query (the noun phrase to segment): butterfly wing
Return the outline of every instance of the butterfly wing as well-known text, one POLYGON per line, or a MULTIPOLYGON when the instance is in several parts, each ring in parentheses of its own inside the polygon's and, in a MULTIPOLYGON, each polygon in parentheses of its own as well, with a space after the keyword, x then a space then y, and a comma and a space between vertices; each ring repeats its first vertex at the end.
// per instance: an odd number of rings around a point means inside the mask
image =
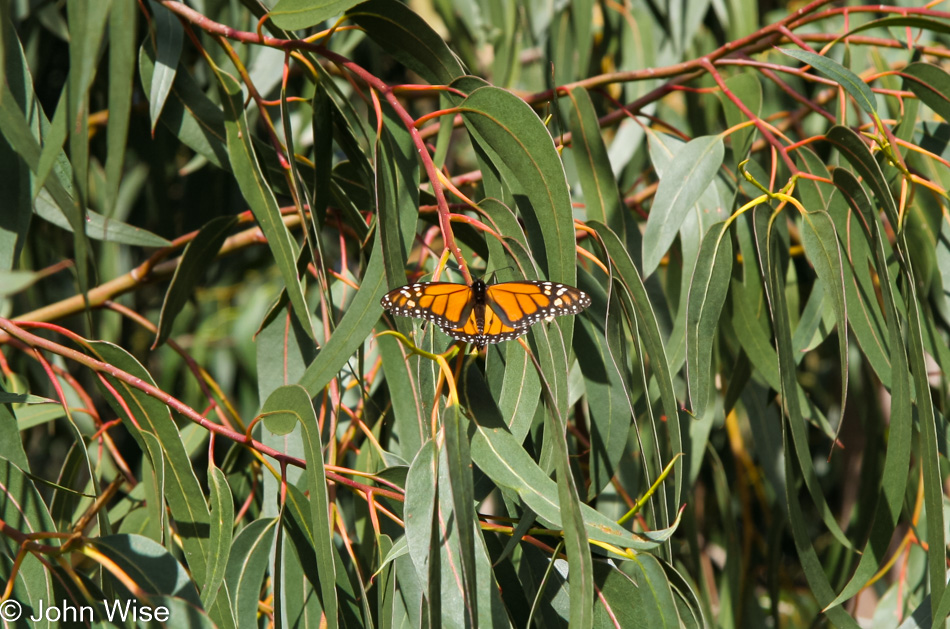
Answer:
POLYGON ((381 306, 394 315, 418 318, 432 321, 444 329, 461 327, 470 317, 473 307, 472 289, 464 284, 441 282, 423 282, 403 286, 387 293, 381 300, 381 306))
POLYGON ((464 284, 437 282, 415 283, 391 291, 382 298, 381 305, 394 315, 418 318, 434 322, 447 334, 455 339, 482 347, 488 344, 510 340, 526 334, 530 326, 541 320, 556 316, 577 314, 590 305, 590 299, 583 291, 567 285, 544 281, 518 281, 495 284, 487 286, 477 281, 479 298, 473 288, 464 284), (484 303, 481 303, 481 290, 484 290, 484 303))
POLYGON ((517 328, 507 325, 491 308, 483 307, 484 317, 484 323, 481 331, 479 330, 477 308, 473 310, 464 324, 456 327, 442 327, 443 331, 454 339, 482 347, 488 344, 498 343, 516 338, 528 333, 529 327, 517 328))
POLYGON ((513 328, 526 328, 541 320, 556 316, 578 314, 590 305, 590 298, 586 293, 574 287, 554 282, 525 280, 521 281, 499 283, 488 286, 486 293, 487 310, 493 311, 504 325, 513 328))

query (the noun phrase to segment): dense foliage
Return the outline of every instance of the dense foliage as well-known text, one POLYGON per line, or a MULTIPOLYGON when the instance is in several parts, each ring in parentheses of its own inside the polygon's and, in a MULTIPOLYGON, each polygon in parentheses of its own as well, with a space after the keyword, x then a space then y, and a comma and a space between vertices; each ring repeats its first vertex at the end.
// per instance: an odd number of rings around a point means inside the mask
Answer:
POLYGON ((834 6, 827 0, 776 8, 750 0, 560 2, 341 0, 67 0, 53 3, 0 0, 0 200, 0 617, 5 626, 51 626, 88 606, 92 623, 134 625, 165 608, 171 626, 797 626, 933 626, 950 616, 946 553, 950 283, 950 88, 950 15, 941 6, 834 6), (384 314, 379 298, 405 283, 435 279, 466 283, 542 278, 581 288, 593 301, 585 312, 534 325, 528 335, 477 352, 420 320, 384 314), (117 600, 141 611, 139 618, 109 616, 117 600))

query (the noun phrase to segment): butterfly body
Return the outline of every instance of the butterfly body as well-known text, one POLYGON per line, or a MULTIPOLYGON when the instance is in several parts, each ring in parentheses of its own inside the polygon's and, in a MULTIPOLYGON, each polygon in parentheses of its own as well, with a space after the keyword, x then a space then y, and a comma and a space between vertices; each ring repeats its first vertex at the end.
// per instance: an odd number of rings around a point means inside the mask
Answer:
POLYGON ((407 285, 393 290, 382 298, 381 305, 394 315, 418 318, 433 322, 452 338, 482 347, 488 344, 510 340, 526 334, 530 326, 544 319, 549 320, 555 316, 577 314, 590 305, 590 299, 583 291, 567 285, 545 281, 521 281, 487 284, 481 280, 476 280, 470 285, 442 282, 426 282, 407 285))

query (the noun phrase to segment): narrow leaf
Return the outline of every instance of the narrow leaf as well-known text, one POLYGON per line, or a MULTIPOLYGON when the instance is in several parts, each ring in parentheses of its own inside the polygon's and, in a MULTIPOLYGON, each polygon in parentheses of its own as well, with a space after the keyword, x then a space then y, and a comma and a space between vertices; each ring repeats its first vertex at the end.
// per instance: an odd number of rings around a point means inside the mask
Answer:
POLYGON ((225 579, 232 596, 232 610, 239 629, 257 627, 257 613, 264 577, 268 569, 270 552, 276 532, 277 519, 258 519, 249 524, 235 537, 230 552, 225 579))
POLYGON ((727 223, 723 222, 712 226, 703 238, 687 300, 687 378, 693 414, 701 418, 705 413, 714 372, 712 368, 712 351, 716 336, 720 314, 728 291, 733 263, 733 251, 731 238, 727 232, 727 223))
POLYGON ((919 62, 910 64, 903 69, 904 85, 912 91, 935 112, 946 120, 950 118, 950 75, 940 67, 932 64, 919 62))
POLYGON ((779 48, 779 51, 812 66, 820 72, 840 85, 853 97, 861 108, 869 115, 876 116, 875 97, 867 84, 851 71, 839 63, 827 57, 803 50, 779 48))
MULTIPOLYGON (((527 234, 540 233, 544 243, 532 243, 532 253, 546 270, 548 280, 573 284, 576 278, 574 225, 570 196, 563 167, 549 132, 533 110, 522 100, 509 92, 495 87, 483 87, 473 91, 459 106, 467 127, 484 147, 489 148, 510 173, 513 180, 507 183, 520 187, 528 202, 519 206, 528 225, 527 234)), ((561 322, 561 328, 568 331, 570 322, 561 322)))
POLYGON ((182 48, 184 31, 181 23, 174 13, 153 0, 149 4, 154 17, 156 50, 155 71, 151 79, 151 86, 149 90, 149 110, 153 135, 175 80, 182 48))
POLYGON ((310 396, 304 388, 298 385, 279 387, 269 396, 262 409, 263 414, 284 412, 296 416, 302 425, 305 443, 308 485, 310 492, 310 515, 314 537, 313 548, 317 558, 317 567, 321 589, 321 601, 329 628, 338 627, 338 609, 337 592, 333 586, 337 578, 333 549, 330 507, 327 490, 320 432, 310 396))
POLYGON ((229 157, 234 174, 242 193, 264 234, 284 281, 295 316, 311 338, 315 335, 309 310, 297 272, 296 265, 298 252, 296 244, 283 222, 274 194, 260 169, 251 138, 251 132, 244 113, 242 90, 236 80, 225 72, 218 71, 219 90, 225 107, 225 123, 229 157))
POLYGON ((279 0, 269 13, 270 18, 278 28, 294 31, 306 29, 320 24, 330 18, 338 16, 351 7, 358 4, 359 0, 279 0))
POLYGON ((847 127, 837 125, 827 132, 826 139, 835 146, 863 179, 870 188, 878 205, 883 206, 886 215, 893 228, 897 229, 899 225, 897 205, 879 164, 872 155, 863 139, 852 130, 847 127))
POLYGON ((373 247, 358 290, 353 300, 346 308, 345 314, 335 329, 330 339, 319 352, 316 359, 309 366, 299 382, 311 395, 316 396, 344 366, 356 350, 363 344, 382 314, 378 301, 387 290, 384 273, 381 247, 377 238, 373 247))
POLYGON ((358 5, 348 12, 348 17, 365 30, 370 38, 408 69, 418 74, 432 85, 447 85, 465 73, 463 66, 441 36, 423 19, 406 5, 385 0, 369 0, 358 5))
POLYGON ((581 87, 576 87, 568 94, 572 107, 569 120, 571 131, 573 153, 583 191, 588 219, 597 220, 608 225, 616 232, 624 233, 624 217, 627 211, 622 202, 616 180, 613 173, 595 110, 588 91, 581 87))
POLYGON ((704 136, 693 139, 680 149, 662 177, 648 218, 643 240, 643 272, 646 277, 655 271, 663 256, 672 244, 688 211, 697 201, 712 181, 723 162, 724 146, 719 136, 704 136))
POLYGON ((837 324, 839 345, 839 362, 841 377, 841 415, 843 416, 846 405, 848 378, 848 342, 847 323, 848 317, 846 305, 843 268, 836 230, 833 221, 825 211, 815 211, 802 214, 802 239, 806 255, 814 266, 816 273, 831 298, 837 324))
POLYGON ((217 255, 222 244, 237 221, 236 216, 222 216, 214 219, 204 226, 185 249, 180 262, 176 268, 170 284, 166 292, 160 316, 158 328, 152 347, 154 349, 163 344, 170 334, 175 319, 184 307, 192 292, 217 255))
POLYGON ((209 460, 208 479, 210 494, 210 503, 211 525, 209 538, 211 549, 207 571, 207 579, 202 589, 201 599, 206 609, 211 609, 213 601, 217 598, 220 587, 224 581, 227 563, 233 538, 234 516, 234 507, 232 495, 226 476, 215 464, 209 460))

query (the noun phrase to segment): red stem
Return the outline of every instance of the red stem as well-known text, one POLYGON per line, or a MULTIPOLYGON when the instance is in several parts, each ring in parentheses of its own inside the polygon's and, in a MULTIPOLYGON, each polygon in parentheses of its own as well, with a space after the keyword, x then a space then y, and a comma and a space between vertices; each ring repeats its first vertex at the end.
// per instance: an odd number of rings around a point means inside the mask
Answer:
MULTIPOLYGON (((34 348, 41 348, 77 362, 98 373, 107 374, 159 400, 182 415, 210 431, 239 443, 249 445, 259 452, 282 462, 302 468, 306 467, 306 461, 278 451, 256 440, 248 440, 244 434, 212 422, 202 416, 189 406, 158 388, 110 364, 98 360, 80 352, 28 332, 8 319, 0 317, 0 328, 8 334, 34 348)), ((353 481, 341 475, 328 471, 325 476, 329 479, 364 493, 371 488, 353 481)), ((376 488, 372 488, 376 492, 399 501, 403 499, 400 494, 376 488)))

